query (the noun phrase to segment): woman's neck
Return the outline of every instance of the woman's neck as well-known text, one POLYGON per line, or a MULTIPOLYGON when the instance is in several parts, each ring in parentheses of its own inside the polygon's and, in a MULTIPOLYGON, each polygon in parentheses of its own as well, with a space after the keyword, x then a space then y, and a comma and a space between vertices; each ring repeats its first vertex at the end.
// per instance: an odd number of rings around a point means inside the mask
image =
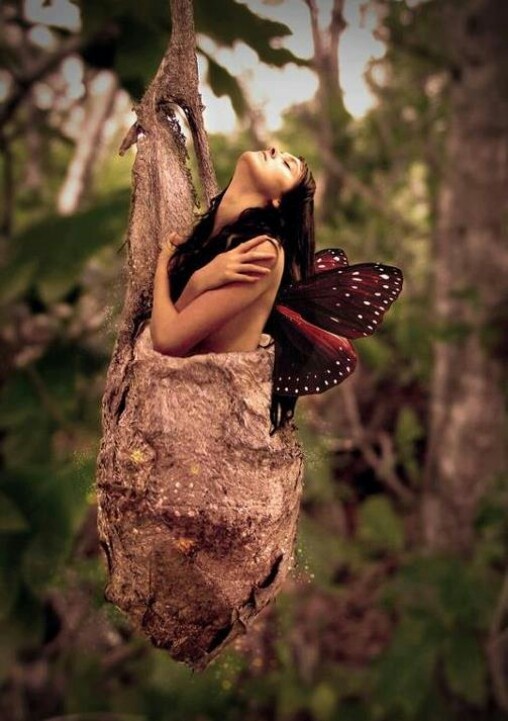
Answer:
POLYGON ((249 208, 262 207, 266 207, 267 203, 266 198, 258 193, 253 192, 249 192, 230 194, 227 191, 221 200, 217 210, 211 235, 217 235, 223 227, 236 221, 243 211, 249 208))

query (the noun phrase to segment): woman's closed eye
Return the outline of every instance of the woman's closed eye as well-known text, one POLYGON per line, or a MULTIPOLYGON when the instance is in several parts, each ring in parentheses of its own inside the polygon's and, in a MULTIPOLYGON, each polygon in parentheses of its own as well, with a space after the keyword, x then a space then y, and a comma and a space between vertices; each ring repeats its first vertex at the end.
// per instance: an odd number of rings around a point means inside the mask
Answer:
POLYGON ((292 174, 294 174, 298 171, 299 163, 295 157, 289 154, 286 155, 288 155, 288 159, 287 159, 283 157, 284 162, 292 174))

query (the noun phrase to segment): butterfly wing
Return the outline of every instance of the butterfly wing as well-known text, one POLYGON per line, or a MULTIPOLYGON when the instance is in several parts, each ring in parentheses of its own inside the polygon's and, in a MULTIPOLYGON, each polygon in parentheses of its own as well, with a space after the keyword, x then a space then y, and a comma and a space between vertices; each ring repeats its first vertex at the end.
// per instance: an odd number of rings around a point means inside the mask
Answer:
POLYGON ((326 271, 348 266, 348 259, 343 249, 338 248, 334 249, 326 249, 316 252, 314 256, 314 274, 317 274, 326 271))
POLYGON ((382 321, 385 313, 400 293, 403 280, 402 272, 396 267, 378 263, 361 263, 350 266, 344 253, 339 249, 326 249, 315 254, 315 272, 307 280, 288 285, 280 292, 272 313, 271 330, 275 340, 274 378, 274 391, 282 396, 318 394, 342 382, 355 370, 357 355, 349 339, 371 335, 382 321))
POLYGON ((274 311, 274 324, 272 333, 275 339, 274 376, 274 391, 281 396, 287 395, 296 396, 321 393, 340 383, 355 370, 357 359, 356 352, 348 339, 329 332, 304 319, 300 313, 285 305, 278 304, 274 311))
POLYGON ((287 286, 279 296, 280 302, 301 314, 309 322, 323 329, 352 339, 373 334, 382 321, 386 312, 397 298, 402 288, 403 280, 402 272, 396 267, 378 263, 361 263, 352 265, 334 267, 313 275, 306 281, 287 286))

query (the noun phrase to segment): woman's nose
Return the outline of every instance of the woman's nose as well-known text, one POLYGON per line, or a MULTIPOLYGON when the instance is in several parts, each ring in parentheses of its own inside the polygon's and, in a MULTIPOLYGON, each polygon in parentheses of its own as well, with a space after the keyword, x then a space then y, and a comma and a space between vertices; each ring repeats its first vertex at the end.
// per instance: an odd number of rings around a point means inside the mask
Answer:
POLYGON ((275 157, 277 151, 275 147, 270 147, 270 150, 269 150, 271 157, 275 157))

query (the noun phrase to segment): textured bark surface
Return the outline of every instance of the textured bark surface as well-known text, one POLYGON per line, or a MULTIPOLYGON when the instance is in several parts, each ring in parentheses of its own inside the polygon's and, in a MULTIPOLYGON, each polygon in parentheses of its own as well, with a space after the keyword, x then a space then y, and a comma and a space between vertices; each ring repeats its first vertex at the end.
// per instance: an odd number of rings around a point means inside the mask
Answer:
POLYGON ((429 548, 444 548, 469 553, 474 542, 474 520, 479 500, 489 484, 506 466, 506 411, 502 388, 503 361, 488 344, 486 330, 507 333, 502 327, 494 328, 492 322, 499 308, 506 308, 508 264, 507 219, 508 215, 508 44, 505 39, 508 22, 508 4, 502 0, 471 0, 449 5, 445 26, 448 34, 447 49, 454 61, 450 103, 450 124, 447 143, 446 176, 441 190, 435 253, 435 315, 440 323, 462 329, 461 337, 435 343, 435 363, 432 383, 431 424, 423 508, 423 534, 429 548))
MULTIPOLYGON (((153 349, 147 324, 137 339, 129 379, 115 430, 114 454, 108 454, 108 473, 103 473, 98 488, 100 541, 108 561, 109 581, 104 596, 126 612, 136 627, 148 636, 155 646, 167 649, 172 657, 202 671, 218 653, 246 628, 279 591, 294 560, 293 554, 303 479, 304 457, 294 422, 270 437, 269 411, 275 346, 260 347, 255 351, 199 354, 182 358, 161 355, 153 349)), ((262 344, 266 346, 271 337, 263 333, 262 344)))

